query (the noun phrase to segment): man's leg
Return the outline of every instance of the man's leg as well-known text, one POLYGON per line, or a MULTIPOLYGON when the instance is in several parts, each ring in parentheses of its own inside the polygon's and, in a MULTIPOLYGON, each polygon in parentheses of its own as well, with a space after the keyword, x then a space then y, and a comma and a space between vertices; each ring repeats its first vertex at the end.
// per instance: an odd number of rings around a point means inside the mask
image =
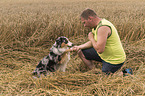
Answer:
POLYGON ((89 48, 87 49, 79 50, 78 53, 79 56, 88 68, 91 69, 95 68, 95 66, 92 61, 93 60, 97 61, 102 62, 102 60, 98 54, 97 53, 95 49, 93 48, 89 48))
POLYGON ((82 51, 80 50, 79 49, 78 54, 79 56, 84 63, 90 70, 94 68, 95 66, 92 62, 91 60, 87 60, 84 55, 82 51))
POLYGON ((121 66, 125 63, 118 64, 116 65, 108 63, 104 61, 102 61, 103 65, 102 68, 102 72, 103 72, 109 75, 110 73, 114 73, 121 68, 121 66))

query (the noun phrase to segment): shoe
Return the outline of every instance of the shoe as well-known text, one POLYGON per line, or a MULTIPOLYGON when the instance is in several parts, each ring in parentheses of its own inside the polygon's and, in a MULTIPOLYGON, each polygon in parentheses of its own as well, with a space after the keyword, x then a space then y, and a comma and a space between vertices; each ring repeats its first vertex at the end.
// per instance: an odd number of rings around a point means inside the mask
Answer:
POLYGON ((127 76, 126 72, 127 73, 132 75, 133 74, 133 70, 130 68, 125 69, 123 71, 123 75, 126 76, 127 76))

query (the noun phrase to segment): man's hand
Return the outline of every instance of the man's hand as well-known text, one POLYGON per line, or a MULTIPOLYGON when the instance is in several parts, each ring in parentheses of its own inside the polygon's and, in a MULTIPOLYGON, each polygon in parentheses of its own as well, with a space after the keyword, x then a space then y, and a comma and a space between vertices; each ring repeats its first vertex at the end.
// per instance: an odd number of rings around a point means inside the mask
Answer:
POLYGON ((71 48, 72 51, 76 51, 80 50, 80 47, 79 46, 75 46, 71 48))
POLYGON ((90 33, 89 31, 88 38, 91 42, 92 39, 94 39, 94 35, 91 31, 90 33))

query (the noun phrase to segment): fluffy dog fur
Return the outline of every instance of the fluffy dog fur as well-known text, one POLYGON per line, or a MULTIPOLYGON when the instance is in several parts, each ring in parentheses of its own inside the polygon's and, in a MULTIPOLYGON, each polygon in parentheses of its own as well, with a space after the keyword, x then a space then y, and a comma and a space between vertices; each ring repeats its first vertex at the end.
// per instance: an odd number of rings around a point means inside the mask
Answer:
POLYGON ((57 38, 55 42, 51 48, 50 47, 50 51, 49 55, 43 58, 36 67, 37 68, 33 71, 33 75, 35 75, 39 77, 40 77, 41 74, 47 75, 47 73, 51 72, 55 72, 57 70, 61 70, 59 71, 65 72, 66 67, 68 62, 69 62, 70 58, 70 53, 71 49, 68 48, 73 46, 73 42, 72 44, 65 36, 60 36, 62 37, 57 38))

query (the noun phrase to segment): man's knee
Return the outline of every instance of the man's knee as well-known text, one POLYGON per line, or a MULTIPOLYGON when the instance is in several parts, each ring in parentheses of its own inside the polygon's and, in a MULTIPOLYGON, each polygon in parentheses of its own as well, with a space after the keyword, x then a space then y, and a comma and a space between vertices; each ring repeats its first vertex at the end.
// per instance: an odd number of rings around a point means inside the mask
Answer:
POLYGON ((84 58, 85 57, 82 51, 83 50, 79 50, 77 53, 81 59, 83 57, 84 58))

